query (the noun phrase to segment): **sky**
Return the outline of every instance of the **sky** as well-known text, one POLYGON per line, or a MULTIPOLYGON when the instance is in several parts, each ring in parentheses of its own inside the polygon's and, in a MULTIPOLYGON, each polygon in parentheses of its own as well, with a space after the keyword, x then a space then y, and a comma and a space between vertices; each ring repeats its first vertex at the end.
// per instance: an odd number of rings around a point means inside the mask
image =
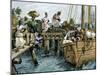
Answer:
MULTIPOLYGON (((69 21, 70 18, 73 18, 75 21, 75 23, 81 23, 81 5, 74 5, 62 4, 58 4, 44 3, 30 2, 26 2, 16 1, 12 1, 12 8, 17 8, 17 7, 21 8, 22 11, 21 14, 22 17, 26 16, 29 17, 27 14, 28 12, 32 10, 35 10, 41 15, 35 19, 42 19, 44 17, 44 13, 47 12, 48 13, 48 17, 51 23, 52 19, 52 16, 59 11, 61 11, 61 17, 60 15, 61 21, 62 22, 66 20, 69 21)), ((91 15, 96 14, 94 13, 95 11, 95 7, 93 6, 92 5, 91 10, 92 11, 91 15)), ((87 22, 88 19, 88 15, 87 17, 88 12, 86 12, 85 15, 85 19, 87 22)), ((85 6, 85 10, 88 10, 88 8, 89 7, 85 6)))

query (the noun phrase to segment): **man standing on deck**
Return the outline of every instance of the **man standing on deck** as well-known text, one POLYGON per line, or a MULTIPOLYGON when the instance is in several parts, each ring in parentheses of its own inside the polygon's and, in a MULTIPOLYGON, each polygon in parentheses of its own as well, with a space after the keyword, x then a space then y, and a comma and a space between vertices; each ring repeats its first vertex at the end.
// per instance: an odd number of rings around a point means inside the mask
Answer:
POLYGON ((27 24, 28 26, 28 30, 30 33, 30 40, 31 38, 30 42, 33 43, 34 41, 34 34, 33 33, 37 32, 37 21, 36 23, 35 18, 39 16, 39 14, 35 11, 30 11, 28 14, 31 18, 30 22, 29 20, 27 24))
POLYGON ((48 24, 49 21, 47 12, 45 12, 45 16, 42 20, 42 28, 43 32, 46 32, 50 26, 48 24))

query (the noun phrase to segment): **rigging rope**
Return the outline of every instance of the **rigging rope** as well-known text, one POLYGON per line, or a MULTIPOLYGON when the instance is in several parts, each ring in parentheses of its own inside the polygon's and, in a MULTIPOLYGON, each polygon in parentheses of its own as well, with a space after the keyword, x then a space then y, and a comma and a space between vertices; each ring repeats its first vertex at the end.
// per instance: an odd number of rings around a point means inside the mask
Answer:
POLYGON ((70 15, 69 17, 72 18, 72 14, 73 6, 72 4, 70 15))
POLYGON ((68 19, 69 20, 70 20, 72 12, 73 5, 69 7, 68 19))

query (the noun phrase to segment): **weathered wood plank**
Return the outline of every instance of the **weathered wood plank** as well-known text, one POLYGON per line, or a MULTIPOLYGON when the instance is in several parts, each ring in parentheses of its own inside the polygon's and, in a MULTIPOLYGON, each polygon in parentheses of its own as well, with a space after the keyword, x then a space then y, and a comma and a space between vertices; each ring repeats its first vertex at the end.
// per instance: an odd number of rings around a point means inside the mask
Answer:
POLYGON ((19 51, 17 52, 12 51, 12 59, 16 58, 17 57, 22 54, 28 50, 30 50, 28 49, 34 45, 32 44, 29 45, 31 46, 25 46, 24 49, 19 49, 19 51))

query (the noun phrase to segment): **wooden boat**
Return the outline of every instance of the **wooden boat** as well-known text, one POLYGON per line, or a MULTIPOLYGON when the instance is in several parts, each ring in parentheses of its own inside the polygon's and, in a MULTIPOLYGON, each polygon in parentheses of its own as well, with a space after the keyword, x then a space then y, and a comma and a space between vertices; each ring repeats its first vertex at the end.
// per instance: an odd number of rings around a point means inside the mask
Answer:
POLYGON ((87 63, 89 61, 95 60, 96 58, 96 47, 95 40, 89 41, 91 40, 85 42, 86 44, 84 47, 84 41, 80 41, 73 43, 69 43, 68 45, 68 43, 63 45, 64 51, 64 57, 66 61, 67 62, 68 62, 76 66, 77 67, 79 67, 83 64, 87 63))
MULTIPOLYGON (((65 61, 69 62, 77 67, 80 67, 81 65, 93 60, 96 60, 96 40, 95 39, 93 40, 85 40, 77 41, 73 43, 68 43, 63 45, 64 53, 64 55, 65 61)), ((84 13, 85 13, 84 9, 84 5, 82 5, 82 15, 81 24, 81 28, 84 28, 84 13)), ((88 24, 91 24, 90 11, 90 6, 88 6, 88 24)), ((90 26, 88 26, 88 29, 90 29, 90 26)))

